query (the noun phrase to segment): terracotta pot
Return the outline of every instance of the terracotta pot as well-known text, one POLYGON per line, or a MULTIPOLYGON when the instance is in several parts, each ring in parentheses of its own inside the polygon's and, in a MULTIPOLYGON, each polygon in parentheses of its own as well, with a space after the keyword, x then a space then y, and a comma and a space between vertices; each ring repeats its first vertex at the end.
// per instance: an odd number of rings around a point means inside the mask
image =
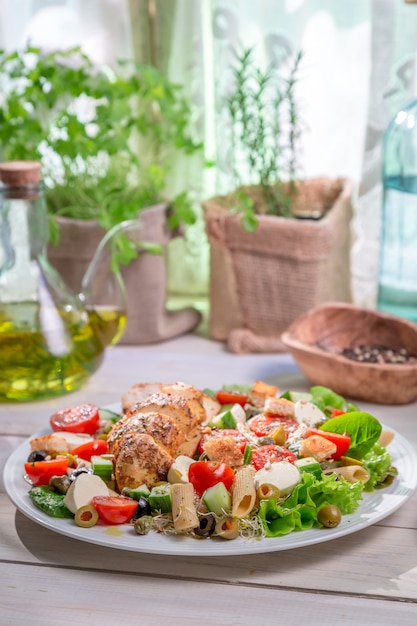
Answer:
MULTIPOLYGON (((200 322, 200 315, 193 307, 175 311, 167 311, 165 307, 166 299, 166 265, 165 255, 154 255, 143 252, 129 265, 121 269, 128 295, 128 320, 126 330, 119 344, 144 344, 158 342, 192 330, 200 322)), ((97 247, 104 234, 104 230, 93 220, 77 220, 66 218, 57 218, 60 231, 59 246, 48 245, 48 256, 51 263, 58 271, 69 288, 76 294, 80 291, 81 281, 97 247)), ((166 218, 167 205, 161 204, 140 211, 139 217, 142 225, 138 234, 143 241, 150 241, 165 247, 174 234, 169 229, 166 218)))

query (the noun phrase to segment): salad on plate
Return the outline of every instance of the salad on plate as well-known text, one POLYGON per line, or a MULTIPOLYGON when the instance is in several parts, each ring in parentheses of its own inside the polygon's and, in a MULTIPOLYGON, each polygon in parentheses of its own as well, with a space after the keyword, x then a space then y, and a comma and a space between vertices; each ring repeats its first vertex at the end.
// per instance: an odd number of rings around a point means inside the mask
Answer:
POLYGON ((120 412, 85 404, 62 409, 49 418, 51 433, 30 439, 30 453, 24 465, 24 478, 29 484, 29 497, 34 506, 55 518, 70 518, 80 527, 127 524, 138 537, 153 533, 219 541, 241 537, 251 539, 279 537, 303 530, 337 527, 345 515, 353 513, 359 508, 365 493, 386 487, 395 480, 396 472, 388 449, 394 433, 384 430, 376 417, 363 411, 328 388, 314 385, 307 393, 288 391, 283 393, 274 385, 257 380, 253 385, 224 385, 221 390, 199 389, 184 383, 144 383, 135 385, 123 395, 120 412))

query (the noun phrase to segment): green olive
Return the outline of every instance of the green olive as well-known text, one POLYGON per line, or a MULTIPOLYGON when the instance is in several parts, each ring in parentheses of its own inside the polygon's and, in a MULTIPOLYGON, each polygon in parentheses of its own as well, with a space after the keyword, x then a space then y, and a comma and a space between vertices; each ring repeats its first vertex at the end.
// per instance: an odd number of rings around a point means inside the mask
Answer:
POLYGON ((341 521, 342 517, 341 512, 338 506, 334 505, 323 505, 319 510, 317 516, 319 523, 323 526, 327 528, 333 528, 339 525, 341 521))
POLYGON ((342 466, 359 465, 363 466, 363 462, 357 459, 352 458, 347 456, 341 456, 340 459, 340 465, 342 466))
POLYGON ((76 511, 74 519, 76 524, 81 527, 88 528, 94 526, 98 522, 99 516, 97 511, 92 505, 86 505, 81 507, 76 511))
POLYGON ((267 483, 264 483, 258 486, 257 492, 257 496, 259 500, 272 499, 279 500, 280 496, 280 492, 279 488, 275 485, 267 483))
POLYGON ((61 476, 54 476, 50 478, 49 485, 51 486, 57 491, 60 493, 65 494, 68 490, 71 484, 69 477, 65 474, 61 476))
POLYGON ((282 425, 279 425, 270 435, 270 436, 276 444, 282 446, 285 444, 286 440, 286 434, 284 429, 282 425))
POLYGON ((239 522, 236 518, 228 517, 224 517, 219 519, 216 523, 215 532, 216 535, 224 539, 234 539, 239 536, 239 522))
POLYGON ((153 523, 153 517, 149 515, 144 515, 134 521, 134 526, 135 532, 139 535, 146 535, 152 529, 153 523))

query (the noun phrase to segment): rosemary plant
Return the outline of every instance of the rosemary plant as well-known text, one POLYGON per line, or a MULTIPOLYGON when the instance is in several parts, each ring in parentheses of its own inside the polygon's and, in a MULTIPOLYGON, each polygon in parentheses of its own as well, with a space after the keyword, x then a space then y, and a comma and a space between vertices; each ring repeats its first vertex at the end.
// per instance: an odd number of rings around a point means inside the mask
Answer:
POLYGON ((229 94, 226 99, 227 126, 230 131, 233 182, 237 191, 233 195, 234 204, 232 208, 243 215, 243 225, 246 230, 253 231, 257 224, 255 213, 261 213, 290 217, 292 201, 297 191, 296 181, 298 169, 298 141, 300 134, 299 116, 295 98, 295 88, 302 52, 297 54, 286 78, 282 77, 271 67, 264 71, 254 63, 254 48, 249 48, 240 53, 236 53, 236 62, 232 70, 232 81, 229 94), (253 185, 259 186, 261 191, 260 201, 253 198, 253 185))

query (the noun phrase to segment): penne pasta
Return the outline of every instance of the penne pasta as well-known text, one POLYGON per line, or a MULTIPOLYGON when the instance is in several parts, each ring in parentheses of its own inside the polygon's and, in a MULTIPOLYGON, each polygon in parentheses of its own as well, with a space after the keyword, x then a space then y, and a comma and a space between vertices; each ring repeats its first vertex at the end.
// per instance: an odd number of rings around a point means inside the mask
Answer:
POLYGON ((394 433, 391 431, 385 430, 383 429, 378 440, 378 442, 381 446, 386 447, 391 443, 394 438, 394 433))
POLYGON ((347 465, 349 466, 344 466, 330 469, 325 471, 324 473, 327 474, 335 473, 344 477, 348 482, 353 483, 360 481, 364 483, 368 481, 370 477, 369 473, 366 469, 359 465, 347 465))
POLYGON ((194 490, 191 483, 176 483, 171 486, 172 514, 175 530, 178 532, 187 532, 199 526, 199 522, 194 501, 194 490))
POLYGON ((233 490, 232 516, 238 518, 243 518, 250 514, 254 506, 256 499, 256 492, 254 482, 255 468, 250 465, 245 465, 236 473, 235 480, 235 484, 233 490))

